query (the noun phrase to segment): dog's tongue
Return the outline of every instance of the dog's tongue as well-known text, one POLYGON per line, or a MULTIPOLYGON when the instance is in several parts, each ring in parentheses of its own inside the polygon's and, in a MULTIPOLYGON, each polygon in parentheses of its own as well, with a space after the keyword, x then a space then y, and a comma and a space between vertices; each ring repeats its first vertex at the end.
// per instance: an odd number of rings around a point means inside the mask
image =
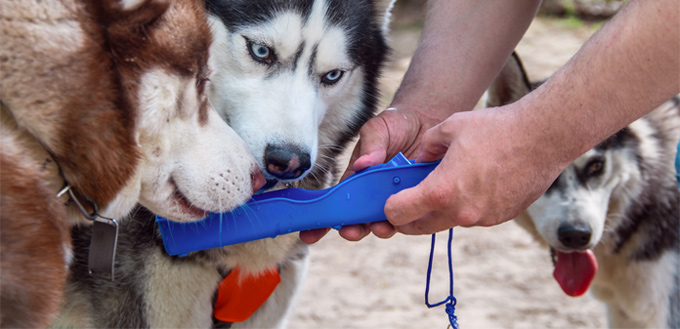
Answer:
POLYGON ((587 290, 597 271, 597 261, 594 254, 590 249, 583 252, 579 252, 563 253, 556 250, 557 260, 553 275, 565 293, 570 296, 575 297, 583 295, 587 290))

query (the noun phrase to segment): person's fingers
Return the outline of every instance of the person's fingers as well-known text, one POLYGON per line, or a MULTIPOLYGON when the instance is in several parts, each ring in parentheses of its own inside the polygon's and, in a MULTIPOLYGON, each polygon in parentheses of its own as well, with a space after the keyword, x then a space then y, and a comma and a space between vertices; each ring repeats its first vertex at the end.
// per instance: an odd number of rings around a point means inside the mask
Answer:
MULTIPOLYGON (((442 181, 446 181, 446 171, 444 161, 441 162, 424 180, 417 185, 411 188, 403 190, 391 196, 387 201, 385 207, 385 213, 390 223, 395 226, 402 226, 417 220, 422 217, 435 210, 439 210, 446 206, 449 189, 447 184, 442 184, 442 181)), ((446 153, 451 142, 451 136, 450 129, 446 127, 446 121, 425 132, 422 139, 421 150, 417 158, 417 162, 429 162, 442 159, 446 153)))
POLYGON ((317 229, 302 231, 299 233, 300 241, 301 239, 304 243, 311 244, 318 242, 321 238, 327 234, 330 229, 331 228, 320 228, 322 229, 317 229))
POLYGON ((430 195, 424 185, 425 181, 411 188, 405 189, 389 197, 386 202, 384 210, 386 216, 389 222, 396 227, 401 226, 419 219, 427 214, 433 209, 430 195))
POLYGON ((384 239, 392 237, 397 231, 395 229, 388 221, 384 221, 367 224, 353 225, 343 226, 339 231, 340 236, 347 240, 352 241, 357 241, 361 240, 370 234, 371 232, 378 237, 384 239))
POLYGON ((372 166, 385 163, 387 160, 386 153, 384 149, 379 149, 363 155, 356 159, 353 165, 353 170, 356 172, 367 168, 372 166))
POLYGON ((433 234, 445 230, 449 228, 446 224, 433 218, 428 217, 394 228, 400 233, 408 235, 416 235, 433 234))
POLYGON ((368 225, 364 224, 358 224, 356 225, 351 225, 343 226, 339 231, 339 235, 345 239, 351 241, 358 241, 362 239, 367 236, 370 232, 368 225))
POLYGON ((430 162, 440 160, 448 150, 451 142, 451 137, 450 128, 445 121, 428 130, 423 134, 420 151, 417 157, 417 162, 430 162))
POLYGON ((352 162, 354 171, 356 172, 371 166, 384 163, 386 159, 390 141, 390 134, 388 124, 383 115, 379 115, 368 121, 362 128, 360 132, 360 141, 358 144, 359 150, 352 162))
POLYGON ((380 222, 371 223, 370 225, 370 229, 372 233, 376 236, 380 238, 386 239, 391 237, 397 232, 394 227, 389 222, 385 221, 380 222))
POLYGON ((341 177, 341 181, 356 172, 371 166, 384 163, 386 156, 389 140, 389 132, 387 126, 387 122, 381 116, 377 116, 368 121, 361 129, 359 139, 351 155, 348 167, 341 177))

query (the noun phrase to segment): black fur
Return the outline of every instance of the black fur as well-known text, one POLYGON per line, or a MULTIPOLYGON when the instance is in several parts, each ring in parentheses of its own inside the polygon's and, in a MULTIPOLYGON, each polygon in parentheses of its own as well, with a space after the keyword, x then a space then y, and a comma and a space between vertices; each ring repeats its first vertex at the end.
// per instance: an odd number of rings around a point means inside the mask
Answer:
POLYGON ((286 11, 291 11, 297 13, 303 17, 309 17, 311 10, 313 1, 299 0, 260 0, 256 1, 246 0, 210 0, 205 2, 208 11, 217 16, 231 29, 236 29, 241 26, 245 26, 258 24, 269 21, 278 13, 286 11))

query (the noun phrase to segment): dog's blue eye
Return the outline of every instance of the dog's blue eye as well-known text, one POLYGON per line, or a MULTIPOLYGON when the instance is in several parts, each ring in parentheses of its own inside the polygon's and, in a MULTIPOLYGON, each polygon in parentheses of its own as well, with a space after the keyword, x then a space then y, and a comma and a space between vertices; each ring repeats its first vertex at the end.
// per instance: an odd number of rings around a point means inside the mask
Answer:
POLYGON ((337 69, 338 70, 333 70, 327 73, 322 77, 321 82, 324 84, 328 85, 332 85, 336 83, 343 77, 345 71, 341 70, 337 69))
POLYGON ((253 54, 259 58, 265 58, 269 55, 269 51, 270 52, 268 48, 262 45, 257 44, 253 44, 253 46, 251 46, 251 51, 252 49, 253 54))
POLYGON ((273 51, 268 47, 260 43, 248 40, 247 42, 249 51, 252 58, 257 61, 264 64, 271 64, 273 61, 273 51))

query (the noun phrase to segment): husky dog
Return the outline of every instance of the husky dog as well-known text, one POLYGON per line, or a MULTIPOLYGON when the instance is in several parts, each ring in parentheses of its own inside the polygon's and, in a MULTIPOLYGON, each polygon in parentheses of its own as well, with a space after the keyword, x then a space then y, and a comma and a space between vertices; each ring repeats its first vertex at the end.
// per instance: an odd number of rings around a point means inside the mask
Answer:
MULTIPOLYGON (((517 218, 516 222, 553 250, 556 257, 555 278, 567 294, 575 297, 586 292, 592 280, 591 291, 596 298, 606 303, 610 328, 679 328, 680 324, 680 195, 675 179, 673 163, 680 134, 680 98, 676 96, 647 115, 636 121, 585 153, 568 166, 545 193, 517 218)), ((488 91, 487 106, 498 106, 510 103, 520 98, 532 88, 517 56, 513 55, 488 91)))
POLYGON ((198 1, 36 0, 9 0, 3 2, 0 14, 0 106, 1 174, 0 325, 4 327, 43 327, 49 324, 59 306, 71 252, 70 225, 91 223, 84 217, 124 219, 138 202, 174 220, 191 221, 201 219, 206 211, 226 211, 244 202, 266 181, 244 143, 219 117, 207 100, 208 60, 211 35, 204 15, 203 4, 198 1), (71 186, 64 199, 57 196, 63 186, 71 186), (83 207, 82 213, 75 209, 78 201, 83 207), (239 187, 230 191, 219 186, 239 187))
MULTIPOLYGON (((223 118, 245 140, 268 180, 267 187, 293 186, 316 189, 328 187, 338 179, 338 157, 368 119, 374 115, 378 99, 377 78, 388 53, 385 36, 390 2, 376 3, 370 0, 234 1, 209 0, 206 6, 214 41, 210 49, 211 82, 208 87, 210 100, 223 118)), ((77 252, 69 289, 69 303, 64 307, 59 326, 80 327, 189 327, 276 328, 285 327, 293 300, 308 265, 307 246, 299 240, 297 233, 210 250, 192 253, 185 257, 170 257, 165 253, 157 227, 149 223, 153 215, 140 208, 132 220, 121 226, 119 263, 116 269, 117 282, 107 282, 87 276, 85 265, 87 245, 90 233, 87 228, 77 228, 73 233, 77 252), (252 316, 246 315, 240 320, 226 320, 212 311, 219 308, 218 284, 228 275, 239 271, 240 279, 259 278, 273 271, 280 275, 280 283, 252 316)))
MULTIPOLYGON (((209 0, 206 5, 210 14, 209 19, 214 36, 210 60, 213 70, 210 99, 220 114, 239 135, 245 140, 271 185, 276 181, 293 182, 309 175, 313 178, 304 182, 305 187, 324 187, 333 183, 337 173, 336 158, 365 122, 375 113, 378 74, 387 54, 387 48, 383 34, 388 10, 378 9, 372 0, 328 0, 304 1, 266 0, 254 2, 245 0, 209 0)), ((392 5, 388 1, 377 5, 392 5)))

